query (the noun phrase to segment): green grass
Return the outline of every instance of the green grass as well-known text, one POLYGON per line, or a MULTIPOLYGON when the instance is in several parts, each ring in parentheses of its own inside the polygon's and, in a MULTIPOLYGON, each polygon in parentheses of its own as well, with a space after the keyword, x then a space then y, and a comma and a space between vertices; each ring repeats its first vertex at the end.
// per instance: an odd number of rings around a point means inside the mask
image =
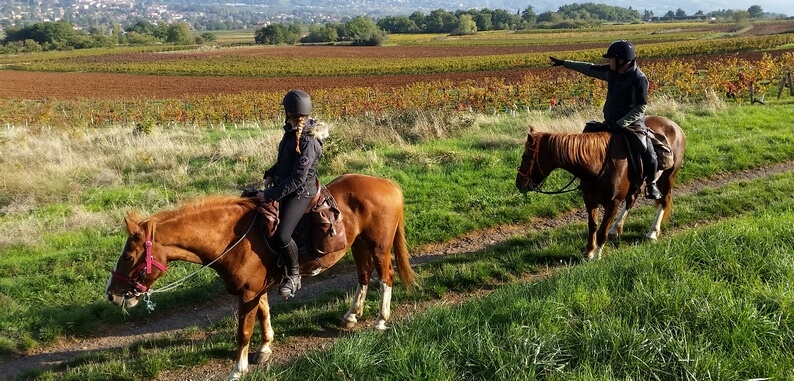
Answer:
MULTIPOLYGON (((124 320, 117 309, 105 301, 101 293, 124 240, 122 217, 127 208, 150 213, 177 203, 189 195, 216 193, 238 194, 240 184, 258 183, 262 168, 258 162, 242 163, 227 155, 239 155, 234 149, 222 154, 225 143, 250 139, 236 130, 223 139, 219 131, 210 131, 204 139, 194 136, 182 146, 205 145, 218 153, 211 159, 202 152, 183 147, 182 153, 161 160, 153 147, 142 142, 146 155, 138 155, 120 168, 129 182, 99 187, 92 186, 94 178, 88 176, 69 185, 83 190, 51 203, 45 202, 27 212, 0 214, 1 225, 21 235, 17 227, 33 225, 39 234, 0 247, 0 303, 8 308, 0 309, 0 351, 9 355, 51 343, 63 336, 91 337, 100 331, 90 327, 116 325, 124 320), (100 222, 76 228, 69 225, 86 214, 100 222)), ((467 232, 503 224, 529 222, 539 216, 554 216, 582 205, 579 194, 523 196, 515 190, 514 181, 526 128, 521 115, 452 130, 442 139, 423 138, 412 144, 379 144, 365 150, 327 156, 320 170, 325 182, 342 173, 331 170, 331 162, 342 160, 339 168, 346 169, 346 161, 369 164, 349 170, 394 179, 403 187, 406 199, 406 228, 410 247, 448 240, 467 232)), ((735 107, 713 112, 673 110, 689 138, 686 160, 679 178, 684 182, 794 159, 793 133, 786 122, 791 114, 792 105, 735 107)), ((177 311, 225 292, 215 274, 207 270, 177 291, 157 295, 158 311, 177 311)), ((458 270, 439 270, 444 276, 432 287, 436 296, 464 285, 475 287, 484 279, 497 276, 502 270, 485 263, 470 266, 464 279, 449 278, 458 270)), ((185 263, 177 263, 157 285, 169 284, 196 267, 185 263)), ((709 207, 716 212, 752 207, 749 198, 709 207)), ((547 189, 558 189, 567 183, 571 175, 558 170, 546 184, 547 189)), ((571 260, 571 250, 549 251, 547 257, 571 260)), ((134 319, 157 319, 142 309, 131 310, 134 319)), ((578 225, 570 231, 583 246, 584 227, 578 225)), ((677 201, 676 222, 689 211, 677 201)), ((510 265, 516 269, 527 268, 517 256, 510 265)), ((18 199, 23 195, 9 193, 1 198, 18 199)), ((41 200, 50 197, 50 192, 41 194, 41 200)), ((102 149, 112 153, 112 145, 102 149)), ((331 326, 336 320, 319 325, 331 326)), ((787 195, 774 193, 780 199, 787 195)))
MULTIPOLYGON (((398 287, 393 306, 433 300, 450 292, 469 292, 486 287, 496 287, 494 294, 453 307, 434 307, 419 316, 397 320, 391 330, 382 335, 365 330, 337 340, 329 351, 314 352, 291 366, 256 367, 248 379, 305 379, 306 375, 328 379, 413 379, 492 378, 499 379, 628 379, 683 379, 689 372, 699 379, 710 372, 718 379, 791 378, 794 326, 792 296, 788 289, 794 270, 794 199, 782 196, 794 193, 794 174, 787 173, 752 181, 736 181, 720 188, 678 198, 673 221, 660 243, 647 243, 641 238, 653 215, 651 206, 633 210, 624 239, 609 244, 603 261, 581 264, 578 256, 586 238, 584 221, 552 230, 531 233, 478 252, 458 255, 417 267, 423 288, 408 295, 398 287), (559 267, 552 277, 524 284, 515 282, 519 277, 539 271, 547 266, 559 267)), ((155 340, 140 341, 130 347, 78 357, 54 371, 28 373, 31 377, 48 380, 99 379, 110 372, 120 379, 155 379, 160 372, 233 358, 235 321, 231 316, 211 326, 155 340)), ((288 342, 292 336, 330 334, 350 304, 351 294, 334 291, 308 302, 274 304, 272 313, 277 342, 288 342)), ((370 292, 361 324, 368 324, 377 312, 378 292, 370 292)), ((134 320, 146 315, 130 311, 134 320)))
MULTIPOLYGON (((297 380, 312 376, 319 379, 492 379, 507 380, 524 379, 581 380, 612 379, 789 379, 794 376, 794 295, 790 291, 790 280, 794 275, 794 202, 789 198, 773 206, 767 206, 696 229, 687 230, 656 244, 633 245, 613 250, 605 261, 568 267, 543 281, 510 284, 485 297, 453 307, 435 307, 418 317, 398 323, 388 333, 361 332, 352 337, 339 340, 328 350, 314 352, 287 368, 278 367, 255 372, 249 380, 272 379, 297 380)), ((774 181, 778 185, 792 180, 791 174, 774 181)), ((742 185, 756 190, 760 182, 742 185)), ((524 246, 527 255, 534 248, 524 246)))

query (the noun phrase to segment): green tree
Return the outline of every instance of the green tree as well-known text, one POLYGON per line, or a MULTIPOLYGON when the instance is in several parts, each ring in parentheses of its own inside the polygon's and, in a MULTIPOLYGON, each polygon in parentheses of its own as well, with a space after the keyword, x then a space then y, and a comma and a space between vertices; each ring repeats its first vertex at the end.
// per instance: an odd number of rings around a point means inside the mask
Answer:
POLYGON ((41 45, 63 46, 67 40, 78 33, 70 23, 63 21, 57 22, 43 22, 34 24, 20 28, 10 28, 5 32, 6 36, 3 40, 4 43, 15 42, 19 42, 27 40, 32 40, 41 45))
POLYGON ((288 25, 280 23, 275 23, 256 30, 255 33, 255 42, 259 44, 273 45, 284 44, 294 44, 300 42, 300 26, 297 24, 288 25))
POLYGON ((733 12, 731 18, 732 16, 733 21, 737 23, 743 23, 747 21, 750 17, 750 15, 748 11, 735 11, 736 12, 733 12))
MULTIPOLYGON (((480 13, 475 17, 476 26, 477 30, 482 31, 493 30, 492 13, 480 13)), ((459 25, 460 28, 460 22, 459 25)))
POLYGON ((388 33, 416 33, 420 31, 414 20, 405 16, 387 16, 377 21, 377 26, 388 33))
POLYGON ((748 8, 747 12, 748 12, 750 18, 755 19, 761 18, 762 17, 764 12, 763 11, 760 5, 752 5, 752 6, 748 8))
POLYGON ((475 34, 477 31, 477 24, 473 19, 471 15, 465 14, 461 14, 459 17, 458 25, 456 29, 451 33, 454 35, 466 35, 475 34))
POLYGON ((179 22, 168 25, 166 35, 165 42, 174 44, 179 45, 188 45, 194 43, 194 39, 191 32, 190 28, 188 24, 184 22, 179 22))
POLYGON ((529 24, 535 24, 537 20, 537 15, 534 11, 533 7, 531 5, 524 9, 521 13, 521 18, 529 24))
POLYGON ((386 35, 384 31, 380 29, 372 19, 362 16, 358 16, 346 23, 347 36, 354 45, 363 45, 368 46, 381 45, 385 40, 386 35))
POLYGON ((336 26, 329 23, 323 24, 313 24, 309 26, 308 35, 302 38, 300 41, 306 43, 336 42, 339 38, 336 26))

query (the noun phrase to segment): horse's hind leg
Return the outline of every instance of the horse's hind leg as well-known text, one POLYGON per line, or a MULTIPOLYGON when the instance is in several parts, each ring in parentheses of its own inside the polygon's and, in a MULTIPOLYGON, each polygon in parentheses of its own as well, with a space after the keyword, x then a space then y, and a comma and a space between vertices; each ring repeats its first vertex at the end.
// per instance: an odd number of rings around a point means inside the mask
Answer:
POLYGON ((587 210, 588 214, 588 235, 587 244, 584 252, 583 257, 588 260, 598 259, 600 255, 600 250, 596 250, 596 233, 597 227, 598 209, 597 205, 586 205, 587 210))
POLYGON ((357 241, 351 246, 355 264, 357 269, 358 283, 356 291, 353 297, 350 309, 344 316, 342 320, 342 324, 345 328, 352 329, 357 323, 357 317, 363 313, 364 304, 372 269, 372 258, 371 251, 363 241, 357 241))
POLYGON ((373 326, 376 330, 387 330, 386 322, 389 320, 391 312, 390 309, 394 276, 394 269, 391 262, 391 244, 384 246, 379 246, 375 251, 375 255, 376 269, 381 281, 381 302, 379 315, 373 326))
POLYGON ((609 240, 614 240, 619 238, 623 231, 624 224, 628 214, 628 208, 626 208, 626 202, 621 203, 617 216, 609 231, 608 236, 609 240))
POLYGON ((657 211, 654 219, 646 236, 649 240, 657 240, 661 231, 661 225, 665 218, 669 218, 669 214, 672 207, 672 191, 675 174, 668 174, 666 170, 657 182, 657 184, 663 196, 661 199, 656 201, 657 211))

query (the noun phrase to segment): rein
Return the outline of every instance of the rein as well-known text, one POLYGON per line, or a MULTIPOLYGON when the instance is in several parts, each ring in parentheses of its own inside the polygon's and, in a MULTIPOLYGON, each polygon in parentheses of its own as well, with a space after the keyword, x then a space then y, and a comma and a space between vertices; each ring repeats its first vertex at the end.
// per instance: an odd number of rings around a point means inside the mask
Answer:
POLYGON ((112 276, 129 281, 135 288, 130 291, 136 297, 143 295, 147 310, 151 313, 154 309, 155 305, 150 299, 151 294, 169 291, 174 289, 182 285, 189 279, 196 275, 201 271, 210 266, 222 258, 227 254, 246 238, 256 221, 258 213, 255 213, 251 224, 244 234, 239 239, 216 258, 188 275, 163 287, 156 290, 151 289, 144 284, 142 282, 147 274, 151 273, 151 266, 154 266, 164 273, 169 268, 155 260, 151 254, 151 249, 152 243, 148 231, 145 244, 146 250, 146 262, 142 264, 137 271, 139 272, 138 278, 134 279, 124 276, 113 271, 112 276), (144 267, 146 272, 141 271, 144 267))
POLYGON ((560 189, 552 192, 548 191, 544 191, 540 189, 548 177, 548 175, 544 175, 538 163, 538 160, 540 148, 540 139, 535 139, 536 141, 533 151, 534 152, 530 163, 527 168, 526 173, 522 173, 519 166, 517 174, 526 179, 525 186, 532 185, 531 190, 538 193, 545 194, 561 194, 579 190, 575 188, 567 189, 577 178, 576 176, 572 176, 571 180, 564 186, 560 189), (544 178, 540 184, 535 185, 531 180, 531 174, 536 165, 538 171, 544 178))

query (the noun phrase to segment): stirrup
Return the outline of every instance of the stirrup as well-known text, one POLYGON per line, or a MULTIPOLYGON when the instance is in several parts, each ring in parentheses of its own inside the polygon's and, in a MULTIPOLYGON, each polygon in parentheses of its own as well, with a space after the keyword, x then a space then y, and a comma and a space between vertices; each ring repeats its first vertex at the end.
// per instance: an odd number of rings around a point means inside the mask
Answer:
POLYGON ((301 275, 293 275, 289 276, 283 276, 279 290, 279 294, 283 297, 287 298, 290 297, 294 297, 296 291, 301 288, 301 275))

